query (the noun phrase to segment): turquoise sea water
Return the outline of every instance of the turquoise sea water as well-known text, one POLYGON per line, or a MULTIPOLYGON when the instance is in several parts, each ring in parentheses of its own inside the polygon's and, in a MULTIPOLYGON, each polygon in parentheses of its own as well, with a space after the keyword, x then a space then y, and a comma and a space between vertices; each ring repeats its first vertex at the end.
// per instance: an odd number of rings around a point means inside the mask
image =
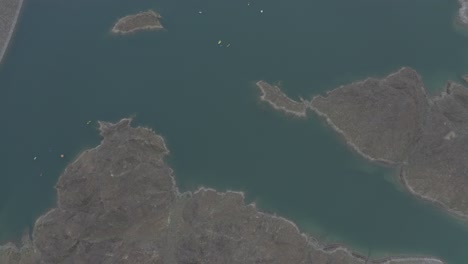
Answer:
POLYGON ((449 263, 468 263, 468 227, 429 204, 412 197, 395 184, 391 177, 396 171, 371 164, 353 153, 332 130, 315 117, 305 120, 284 116, 259 101, 254 82, 259 79, 275 82, 280 81, 289 95, 306 97, 325 92, 339 85, 371 76, 383 76, 405 65, 417 69, 433 93, 441 89, 446 81, 468 71, 468 37, 452 25, 457 6, 456 1, 424 0, 338 0, 250 1, 230 0, 173 0, 149 1, 99 0, 65 1, 53 0, 27 1, 11 47, 0 68, 1 151, 0 156, 0 241, 14 239, 41 214, 54 205, 55 197, 54 185, 62 170, 83 150, 99 144, 95 120, 114 120, 135 115, 135 124, 151 127, 164 136, 171 151, 168 161, 174 168, 179 186, 186 191, 202 186, 246 191, 248 199, 264 210, 277 213, 294 221, 305 231, 329 242, 343 242, 364 253, 376 256, 391 254, 429 255, 443 258, 449 263), (157 9, 163 16, 167 31, 115 36, 108 33, 117 18, 149 8, 157 9), (231 44, 229 48, 217 46, 218 39, 231 44))

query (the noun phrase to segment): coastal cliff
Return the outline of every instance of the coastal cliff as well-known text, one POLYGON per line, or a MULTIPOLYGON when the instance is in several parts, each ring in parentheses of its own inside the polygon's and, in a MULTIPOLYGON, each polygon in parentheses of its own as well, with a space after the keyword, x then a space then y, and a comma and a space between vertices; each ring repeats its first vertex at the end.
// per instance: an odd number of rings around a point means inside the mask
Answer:
POLYGON ((100 121, 100 128, 103 139, 98 147, 84 152, 65 169, 56 186, 58 199, 56 207, 37 219, 31 239, 27 233, 20 248, 11 243, 0 247, 0 263, 11 264, 54 263, 237 263, 286 263, 343 264, 366 263, 441 264, 440 260, 429 258, 388 258, 380 260, 370 260, 339 245, 325 245, 300 231, 294 223, 283 218, 258 211, 254 204, 245 205, 243 193, 231 191, 221 193, 204 187, 193 192, 179 193, 173 173, 164 160, 169 152, 162 137, 145 128, 131 128, 129 119, 124 119, 115 124, 100 121))

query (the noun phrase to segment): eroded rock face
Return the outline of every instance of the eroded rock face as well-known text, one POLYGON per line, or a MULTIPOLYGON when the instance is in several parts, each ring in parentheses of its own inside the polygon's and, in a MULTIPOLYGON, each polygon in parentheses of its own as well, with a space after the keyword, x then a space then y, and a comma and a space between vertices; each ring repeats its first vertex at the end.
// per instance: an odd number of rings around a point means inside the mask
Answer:
MULTIPOLYGON (((38 219, 34 228, 32 240, 26 235, 21 249, 10 243, 0 248, 0 262, 8 264, 65 263, 107 263, 111 264, 136 263, 237 263, 241 264, 250 263, 366 263, 365 258, 340 246, 325 246, 305 234, 301 234, 296 226, 288 220, 259 212, 254 205, 245 205, 243 194, 236 192, 221 193, 211 189, 202 188, 193 193, 178 193, 172 171, 163 160, 168 151, 162 138, 145 128, 132 128, 127 118, 116 124, 100 122, 101 134, 104 138, 100 146, 84 152, 78 159, 67 167, 57 184, 58 199, 56 207, 38 219)), ((442 263, 438 260, 427 258, 382 260, 378 263, 442 263)))
POLYGON ((401 179, 412 193, 443 206, 451 212, 468 219, 468 89, 456 83, 449 82, 444 92, 439 96, 431 98, 427 95, 420 76, 411 68, 403 68, 396 72, 382 79, 372 78, 340 87, 327 93, 325 97, 317 96, 307 103, 308 107, 327 120, 333 128, 344 136, 350 146, 366 158, 401 167, 401 179))

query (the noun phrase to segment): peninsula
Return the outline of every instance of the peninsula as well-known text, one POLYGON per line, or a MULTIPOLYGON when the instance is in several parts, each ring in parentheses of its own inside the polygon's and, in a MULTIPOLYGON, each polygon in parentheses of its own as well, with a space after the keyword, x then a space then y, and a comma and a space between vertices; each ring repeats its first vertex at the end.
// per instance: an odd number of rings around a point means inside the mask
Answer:
POLYGON ((0 64, 7 49, 12 36, 14 32, 15 28, 20 12, 24 0, 0 0, 0 64))
POLYGON ((124 119, 115 124, 100 121, 100 129, 103 140, 98 147, 85 151, 65 169, 56 186, 58 199, 56 207, 37 219, 31 237, 27 233, 23 238, 23 245, 19 248, 11 242, 0 247, 0 263, 12 264, 53 263, 159 263, 169 264, 184 263, 210 263, 243 264, 258 263, 281 264, 288 263, 323 264, 327 263, 342 264, 372 263, 393 264, 440 264, 444 262, 431 258, 409 258, 401 257, 371 260, 340 245, 325 245, 300 231, 294 223, 281 217, 260 212, 254 204, 245 205, 243 193, 231 191, 221 193, 204 187, 192 192, 179 193, 173 172, 164 159, 169 152, 162 137, 147 128, 134 128, 130 126, 131 119, 124 119))
MULTIPOLYGON (((382 79, 371 78, 340 87, 327 93, 326 97, 316 96, 307 103, 308 108, 324 118, 337 132, 343 136, 351 147, 367 159, 400 168, 400 180, 409 191, 419 197, 432 202, 463 218, 468 221, 468 89, 457 83, 449 82, 441 94, 431 98, 427 94, 420 76, 412 69, 406 67, 382 79)), ((268 102, 272 105, 281 104, 284 99, 268 102)), ((283 97, 262 97, 263 101, 283 97)), ((263 95, 266 86, 258 87, 263 95)), ((279 93, 275 89, 269 88, 272 92, 279 93)))
POLYGON ((152 10, 148 10, 148 11, 126 16, 118 20, 112 29, 113 33, 121 34, 125 34, 137 31, 148 30, 160 30, 165 29, 160 22, 161 16, 160 14, 152 10))

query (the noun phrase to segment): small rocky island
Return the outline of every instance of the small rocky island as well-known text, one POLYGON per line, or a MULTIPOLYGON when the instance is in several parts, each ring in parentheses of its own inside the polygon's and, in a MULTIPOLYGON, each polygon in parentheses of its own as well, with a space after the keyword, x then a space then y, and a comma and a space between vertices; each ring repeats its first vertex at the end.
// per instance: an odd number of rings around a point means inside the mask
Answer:
MULTIPOLYGON (((400 168, 400 180, 409 191, 417 196, 434 203, 465 219, 468 219, 468 89, 457 83, 449 82, 441 94, 431 98, 427 94, 420 76, 411 68, 404 68, 382 79, 371 78, 340 87, 327 93, 326 97, 316 96, 306 104, 312 111, 321 116, 340 134, 344 137, 349 145, 360 154, 368 159, 400 168)), ((261 99, 272 105, 280 105, 287 107, 284 103, 286 95, 278 95, 274 97, 264 97, 265 93, 281 93, 274 87, 257 85, 262 94, 261 99)), ((297 108, 285 109, 280 109, 292 113, 297 108)))
POLYGON ((468 84, 468 74, 466 74, 462 76, 463 81, 468 84))
POLYGON ((112 32, 118 34, 125 34, 137 31, 148 30, 160 30, 164 29, 160 21, 162 15, 152 10, 147 11, 132 15, 129 15, 119 19, 116 23, 112 29, 112 32))
POLYGON ((37 219, 31 237, 25 233, 21 248, 9 243, 0 247, 0 263, 11 264, 102 263, 116 264, 132 263, 158 263, 162 264, 203 263, 249 264, 259 263, 278 264, 323 264, 327 263, 340 264, 370 263, 395 264, 440 264, 444 262, 431 258, 389 258, 378 260, 371 260, 340 245, 325 245, 310 236, 300 232, 295 224, 283 218, 258 211, 254 204, 245 205, 243 192, 218 192, 212 189, 202 188, 192 192, 181 193, 177 188, 173 172, 164 159, 169 152, 162 137, 145 128, 131 128, 129 119, 124 119, 115 124, 100 121, 100 129, 103 140, 99 146, 83 153, 65 169, 56 186, 58 199, 56 207, 37 219))

